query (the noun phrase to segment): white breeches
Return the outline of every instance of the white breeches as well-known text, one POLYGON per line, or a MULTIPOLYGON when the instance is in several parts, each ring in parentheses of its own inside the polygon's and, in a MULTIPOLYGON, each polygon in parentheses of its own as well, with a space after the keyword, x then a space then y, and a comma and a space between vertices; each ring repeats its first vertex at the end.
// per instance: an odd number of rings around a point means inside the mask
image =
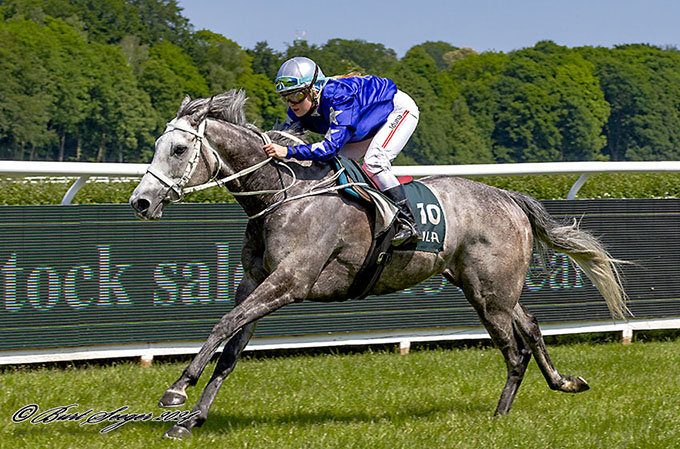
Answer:
POLYGON ((409 95, 398 90, 393 99, 394 108, 387 118, 386 122, 378 131, 373 138, 344 145, 340 151, 340 155, 357 160, 364 156, 363 167, 378 187, 383 191, 399 185, 397 178, 391 171, 391 163, 402 150, 413 133, 417 125, 419 117, 418 107, 409 95))

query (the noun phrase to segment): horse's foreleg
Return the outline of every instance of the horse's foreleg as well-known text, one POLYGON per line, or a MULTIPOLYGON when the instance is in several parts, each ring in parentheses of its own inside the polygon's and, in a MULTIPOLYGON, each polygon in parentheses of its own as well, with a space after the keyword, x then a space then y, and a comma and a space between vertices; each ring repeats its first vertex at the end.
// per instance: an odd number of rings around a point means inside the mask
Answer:
MULTIPOLYGON (((159 402, 159 406, 164 407, 178 407, 184 405, 187 399, 186 388, 195 384, 198 378, 189 377, 190 372, 186 368, 179 379, 168 388, 159 402)), ((252 293, 257 286, 256 282, 246 276, 240 283, 235 294, 235 304, 239 305, 252 293)), ((235 365, 237 357, 246 345, 252 334, 252 330, 244 341, 240 338, 236 338, 238 334, 233 338, 229 340, 225 346, 222 358, 227 354, 231 353, 235 354, 233 364, 235 365)), ((214 352, 208 356, 208 362, 214 353, 214 352)), ((201 373, 205 366, 200 369, 201 373)), ((198 376, 201 376, 199 371, 198 376)))
MULTIPOLYGON (((165 394, 174 397, 189 385, 195 385, 200 375, 223 340, 237 338, 234 344, 229 343, 224 350, 232 353, 241 345, 245 346, 252 333, 255 321, 282 307, 306 296, 313 282, 300 282, 300 276, 295 276, 297 269, 279 268, 266 279, 241 303, 237 305, 216 324, 199 352, 182 374, 179 380, 169 388, 165 394)), ((220 360, 223 364, 217 368, 201 399, 193 410, 200 413, 192 419, 176 425, 165 434, 166 437, 181 438, 190 436, 192 427, 206 420, 208 410, 222 382, 235 363, 235 356, 223 355, 220 360)), ((186 399, 185 393, 182 399, 186 399)))
POLYGON ((200 427, 207 418, 209 410, 218 392, 227 376, 232 372, 236 365, 239 356, 241 352, 246 346, 252 335, 255 327, 255 322, 245 326, 232 337, 226 345, 218 361, 213 374, 210 380, 206 386, 199 400, 192 410, 191 418, 185 421, 179 422, 164 434, 164 438, 171 438, 182 439, 190 436, 193 427, 198 426, 200 427))
POLYGON ((292 303, 299 297, 288 291, 289 277, 277 276, 275 272, 259 286, 255 290, 249 297, 240 304, 236 306, 215 325, 206 341, 194 359, 185 370, 182 377, 187 379, 188 385, 195 385, 203 370, 221 343, 228 339, 244 326, 261 318, 288 304, 292 303))

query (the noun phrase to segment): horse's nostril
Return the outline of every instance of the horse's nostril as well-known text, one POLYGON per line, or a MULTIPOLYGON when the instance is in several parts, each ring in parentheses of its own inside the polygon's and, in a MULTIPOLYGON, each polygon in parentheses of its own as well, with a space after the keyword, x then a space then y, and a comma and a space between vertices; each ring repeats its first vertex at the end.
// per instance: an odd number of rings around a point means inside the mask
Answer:
POLYGON ((135 200, 132 205, 135 210, 139 213, 143 213, 147 211, 148 210, 150 206, 150 202, 147 200, 143 198, 138 198, 140 199, 135 200))

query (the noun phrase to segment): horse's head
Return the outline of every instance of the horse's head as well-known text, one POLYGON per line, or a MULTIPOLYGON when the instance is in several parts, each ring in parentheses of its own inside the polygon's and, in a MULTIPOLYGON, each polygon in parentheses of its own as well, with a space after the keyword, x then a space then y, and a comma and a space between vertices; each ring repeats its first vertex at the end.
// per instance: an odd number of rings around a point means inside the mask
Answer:
MULTIPOLYGON (((185 194, 218 184, 227 186, 233 195, 246 196, 284 192, 287 188, 271 188, 262 183, 263 176, 248 180, 255 183, 250 190, 241 182, 247 175, 268 165, 271 160, 262 149, 263 142, 269 139, 284 145, 303 143, 303 130, 294 128, 286 132, 272 130, 264 134, 253 125, 247 122, 244 110, 246 100, 245 93, 240 90, 231 90, 215 97, 192 100, 187 96, 182 103, 175 118, 171 121, 156 142, 154 156, 149 168, 130 198, 130 203, 139 218, 152 220, 161 218, 164 207, 169 203, 181 201, 185 194)), ((280 183, 280 176, 276 175, 271 178, 274 185, 280 183)))
POLYGON ((163 209, 168 203, 180 201, 187 192, 194 186, 205 184, 217 175, 220 168, 220 158, 210 146, 205 136, 205 130, 210 103, 206 102, 187 114, 186 108, 191 100, 187 95, 182 103, 175 119, 168 123, 164 133, 156 140, 154 157, 146 173, 134 191, 129 201, 139 218, 153 220, 161 218, 163 209))

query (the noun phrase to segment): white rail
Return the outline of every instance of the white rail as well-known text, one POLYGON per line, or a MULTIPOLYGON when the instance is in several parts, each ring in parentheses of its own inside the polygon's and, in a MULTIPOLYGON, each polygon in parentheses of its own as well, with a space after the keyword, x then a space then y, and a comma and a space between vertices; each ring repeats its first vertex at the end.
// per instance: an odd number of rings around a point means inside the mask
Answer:
MULTIPOLYGON (((409 166, 393 166, 393 172, 398 176, 406 175, 417 176, 442 175, 467 176, 499 176, 553 174, 577 174, 581 175, 571 188, 566 199, 575 199, 576 195, 591 173, 607 173, 680 172, 680 161, 648 162, 569 162, 547 163, 489 164, 409 166)), ((63 198, 62 204, 68 204, 90 176, 133 177, 142 177, 146 171, 148 164, 65 162, 34 162, 1 160, 0 165, 0 176, 20 177, 31 176, 65 176, 78 178, 63 198)))
MULTIPOLYGON (((419 343, 464 340, 480 340, 489 338, 487 331, 481 327, 458 328, 430 330, 412 330, 390 331, 349 334, 343 333, 325 335, 253 338, 246 347, 246 351, 312 348, 338 346, 398 345, 404 354, 412 343, 419 343)), ((124 344, 59 348, 0 351, 0 365, 34 363, 39 363, 112 358, 140 358, 143 363, 150 363, 154 357, 173 355, 196 354, 202 346, 203 341, 177 341, 179 342, 124 344)), ((621 343, 626 344, 632 343, 634 331, 680 329, 680 319, 676 318, 602 322, 586 322, 562 324, 541 324, 542 335, 563 335, 585 333, 621 333, 621 343)))
POLYGON ((392 171, 398 176, 406 175, 417 176, 442 175, 469 176, 469 177, 480 176, 533 175, 542 174, 580 174, 579 178, 572 186, 566 199, 575 199, 576 195, 591 174, 602 173, 631 173, 660 172, 680 172, 680 161, 647 162, 623 161, 621 162, 567 162, 543 163, 493 164, 485 164, 450 166, 395 166, 392 171))
MULTIPOLYGON (((573 199, 590 174, 618 172, 680 172, 680 161, 664 162, 575 162, 553 163, 493 164, 447 166, 396 166, 392 169, 396 175, 426 176, 431 175, 480 176, 502 176, 548 174, 581 174, 569 193, 568 198, 573 199)), ((488 334, 481 328, 440 330, 434 332, 387 332, 379 334, 343 335, 324 338, 287 337, 280 339, 254 339, 248 346, 248 350, 363 344, 399 343, 402 349, 407 349, 411 342, 445 340, 488 338, 488 334)), ((53 348, 45 350, 0 351, 0 365, 52 361, 117 357, 139 357, 147 361, 158 355, 195 353, 201 345, 195 342, 165 345, 147 344, 73 348, 53 348)), ((68 204, 90 176, 129 177, 142 177, 146 172, 148 164, 92 163, 68 162, 29 162, 0 160, 0 176, 11 177, 43 176, 52 177, 78 177, 63 199, 61 204, 68 204)), ((667 319, 635 320, 629 322, 577 323, 541 326, 546 335, 592 332, 621 332, 625 343, 630 341, 634 330, 659 329, 680 329, 680 318, 667 319)))

